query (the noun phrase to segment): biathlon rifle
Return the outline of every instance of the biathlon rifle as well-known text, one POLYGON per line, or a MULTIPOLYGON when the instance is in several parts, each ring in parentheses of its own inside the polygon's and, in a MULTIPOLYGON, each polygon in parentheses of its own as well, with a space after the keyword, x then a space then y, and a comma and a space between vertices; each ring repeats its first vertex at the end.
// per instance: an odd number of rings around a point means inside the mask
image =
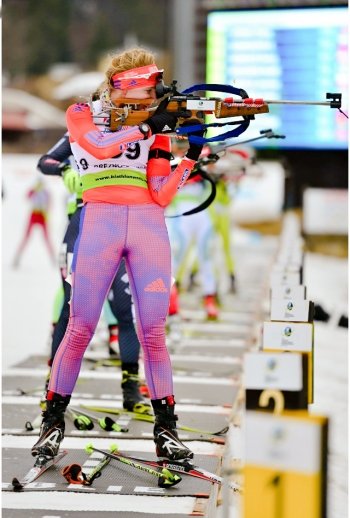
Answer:
POLYGON ((188 135, 189 141, 198 144, 221 141, 239 135, 245 131, 257 114, 269 113, 269 105, 276 104, 305 105, 316 105, 339 109, 342 114, 346 115, 341 109, 342 93, 326 93, 327 101, 267 100, 260 98, 252 99, 245 90, 228 85, 216 84, 196 84, 179 93, 176 87, 177 81, 174 80, 169 87, 162 83, 156 84, 156 100, 122 99, 115 100, 116 107, 111 109, 109 124, 110 130, 115 131, 126 125, 138 125, 153 115, 162 101, 169 99, 165 110, 178 115, 178 123, 175 131, 177 136, 188 135), (221 135, 207 139, 194 134, 210 127, 217 127, 235 124, 238 127, 221 135), (200 91, 211 91, 222 92, 237 96, 238 100, 232 97, 221 98, 217 97, 201 97, 192 93, 200 91), (204 123, 206 115, 211 115, 218 119, 228 119, 240 117, 238 121, 228 120, 224 122, 204 123))
POLYGON ((247 93, 243 90, 237 88, 237 95, 241 96, 241 101, 234 101, 233 98, 221 99, 215 97, 211 98, 196 96, 189 93, 181 93, 176 90, 176 81, 173 81, 172 86, 163 88, 170 90, 158 100, 120 99, 114 102, 116 108, 111 110, 110 128, 114 131, 118 129, 123 125, 137 125, 154 114, 161 101, 168 97, 168 103, 165 111, 178 114, 179 126, 185 122, 190 121, 194 123, 203 124, 206 115, 214 115, 218 119, 223 118, 243 116, 253 118, 255 114, 263 113, 267 113, 269 109, 266 103, 261 100, 254 100, 248 97, 247 93), (141 105, 144 109, 139 109, 141 105))

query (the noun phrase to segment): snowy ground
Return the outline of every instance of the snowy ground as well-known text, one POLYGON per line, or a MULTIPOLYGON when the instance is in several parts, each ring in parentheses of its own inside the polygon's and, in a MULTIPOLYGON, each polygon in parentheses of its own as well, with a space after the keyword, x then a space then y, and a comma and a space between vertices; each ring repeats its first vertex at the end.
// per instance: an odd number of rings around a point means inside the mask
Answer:
MULTIPOLYGON (((4 155, 2 168, 4 194, 2 208, 2 309, 3 369, 32 353, 45 354, 49 335, 54 295, 61 282, 58 266, 52 264, 39 228, 35 228, 24 251, 19 268, 13 269, 12 264, 17 249, 25 230, 31 206, 26 199, 26 193, 31 187, 39 174, 36 170, 38 157, 34 155, 4 155)), ((60 178, 47 178, 42 175, 51 194, 52 204, 49 221, 50 234, 57 255, 64 232, 66 221, 64 208, 66 191, 60 178)))
MULTIPOLYGON (((14 270, 11 266, 15 252, 24 231, 29 208, 24 194, 35 180, 37 156, 18 155, 3 157, 3 182, 4 194, 2 212, 2 363, 3 370, 32 354, 42 354, 47 352, 53 299, 60 282, 58 267, 52 264, 39 231, 32 236, 19 268, 14 270)), ((307 253, 305 267, 305 283, 308 289, 308 298, 319 304, 332 315, 328 323, 315 322, 315 402, 309 411, 326 415, 330 417, 329 458, 329 509, 328 518, 346 518, 348 514, 347 495, 348 473, 348 330, 337 325, 340 316, 348 312, 348 266, 346 260, 307 253)), ((61 180, 48 178, 46 183, 52 195, 53 207, 50 222, 52 239, 57 253, 65 228, 64 200, 65 192, 61 180)), ((237 516, 233 504, 228 511, 230 516, 237 516)), ((219 509, 218 515, 223 516, 228 510, 219 509)))

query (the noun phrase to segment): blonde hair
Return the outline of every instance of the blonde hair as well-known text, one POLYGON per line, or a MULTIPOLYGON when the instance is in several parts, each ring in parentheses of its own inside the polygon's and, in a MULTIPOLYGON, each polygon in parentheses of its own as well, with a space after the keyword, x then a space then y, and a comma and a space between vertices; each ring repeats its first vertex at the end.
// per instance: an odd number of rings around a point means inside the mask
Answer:
POLYGON ((134 68, 143 67, 147 65, 155 65, 155 55, 150 51, 140 47, 136 47, 114 55, 111 58, 111 62, 105 73, 105 78, 103 82, 92 95, 91 100, 101 99, 102 103, 103 109, 107 109, 113 108, 113 104, 110 98, 110 93, 113 88, 112 81, 112 77, 116 74, 134 68))
POLYGON ((155 64, 155 55, 146 49, 140 47, 136 47, 112 56, 110 64, 105 73, 105 80, 99 88, 98 91, 100 92, 104 90, 112 88, 111 79, 115 74, 128 70, 148 65, 155 64))

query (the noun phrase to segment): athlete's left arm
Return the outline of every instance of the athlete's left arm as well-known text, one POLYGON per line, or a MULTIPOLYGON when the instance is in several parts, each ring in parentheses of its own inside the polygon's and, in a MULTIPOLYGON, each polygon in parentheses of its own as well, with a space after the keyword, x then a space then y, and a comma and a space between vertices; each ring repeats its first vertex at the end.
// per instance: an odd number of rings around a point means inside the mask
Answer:
POLYGON ((154 142, 150 149, 149 160, 147 166, 147 177, 149 190, 153 200, 162 207, 167 207, 180 188, 184 185, 196 163, 196 161, 190 159, 185 156, 173 171, 171 171, 170 160, 171 156, 170 149, 170 138, 165 135, 156 135, 154 142))

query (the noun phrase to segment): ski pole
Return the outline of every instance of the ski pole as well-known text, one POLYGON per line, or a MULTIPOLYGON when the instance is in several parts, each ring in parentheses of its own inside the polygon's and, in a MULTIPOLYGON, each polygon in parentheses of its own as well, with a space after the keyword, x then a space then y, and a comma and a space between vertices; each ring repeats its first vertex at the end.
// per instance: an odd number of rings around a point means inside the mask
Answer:
MULTIPOLYGON (((72 419, 74 426, 79 430, 89 430, 93 429, 94 425, 92 421, 88 416, 81 414, 76 414, 71 407, 67 407, 67 416, 72 419)), ((25 431, 32 431, 35 429, 40 427, 42 420, 42 412, 32 421, 27 421, 25 424, 25 431)))
MULTIPOLYGON (((98 412, 105 413, 109 413, 115 415, 119 415, 126 414, 132 416, 136 420, 154 423, 154 416, 146 414, 138 414, 134 412, 130 412, 125 410, 111 408, 91 406, 89 405, 82 405, 82 407, 98 412)), ((228 426, 226 426, 222 429, 216 432, 207 431, 191 427, 184 425, 178 424, 177 427, 180 430, 186 431, 203 435, 207 435, 222 436, 226 434, 228 430, 228 426)))
POLYGON ((79 430, 91 430, 94 428, 94 424, 92 420, 87 416, 82 414, 77 414, 72 408, 68 407, 67 410, 67 416, 72 419, 74 426, 79 430))
MULTIPOLYGON (((68 407, 75 418, 74 424, 77 428, 81 430, 88 429, 93 429, 93 424, 95 421, 103 430, 107 431, 124 432, 124 433, 128 432, 128 428, 123 427, 121 426, 108 416, 100 419, 92 415, 85 412, 80 412, 80 410, 72 407, 68 407), (83 423, 90 421, 92 424, 92 428, 78 428, 76 421, 78 420, 83 423)), ((93 408, 90 409, 93 410, 93 408)))
MULTIPOLYGON (((194 465, 190 462, 185 462, 177 463, 176 461, 158 460, 151 460, 134 456, 118 451, 118 446, 114 444, 109 448, 113 449, 114 453, 123 457, 134 461, 143 463, 152 467, 161 467, 197 478, 221 485, 224 483, 224 479, 221 477, 209 471, 194 465)), ((235 492, 241 491, 239 485, 229 481, 228 486, 235 492)))
POLYGON ((42 420, 42 413, 41 413, 35 417, 32 421, 26 421, 25 426, 25 430, 29 432, 29 431, 33 431, 35 429, 41 428, 40 427, 42 420))
POLYGON ((164 488, 172 487, 177 484, 182 480, 181 476, 173 473, 166 468, 162 468, 160 472, 155 470, 150 467, 138 463, 134 461, 130 458, 125 457, 116 452, 118 446, 112 445, 113 452, 107 452, 101 449, 94 447, 92 443, 90 443, 84 448, 88 453, 92 453, 93 451, 98 452, 113 459, 137 469, 145 472, 158 478, 158 486, 164 488))
MULTIPOLYGON (((100 477, 104 468, 111 462, 112 458, 108 455, 104 455, 97 465, 87 474, 84 473, 80 464, 75 463, 66 466, 61 470, 61 474, 62 474, 69 484, 79 484, 89 486, 91 486, 94 480, 100 477)), ((111 446, 111 454, 116 450, 111 446)))

